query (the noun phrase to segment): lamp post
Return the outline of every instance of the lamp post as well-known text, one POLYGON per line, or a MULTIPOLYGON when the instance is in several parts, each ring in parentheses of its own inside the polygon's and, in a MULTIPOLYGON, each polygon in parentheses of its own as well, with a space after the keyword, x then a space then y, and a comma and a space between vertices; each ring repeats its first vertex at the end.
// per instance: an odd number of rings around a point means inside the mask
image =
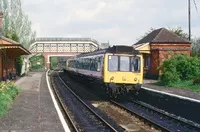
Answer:
POLYGON ((188 38, 190 42, 191 38, 191 15, 190 10, 191 12, 190 5, 190 0, 188 0, 188 22, 189 26, 188 24, 189 28, 189 38, 188 38))

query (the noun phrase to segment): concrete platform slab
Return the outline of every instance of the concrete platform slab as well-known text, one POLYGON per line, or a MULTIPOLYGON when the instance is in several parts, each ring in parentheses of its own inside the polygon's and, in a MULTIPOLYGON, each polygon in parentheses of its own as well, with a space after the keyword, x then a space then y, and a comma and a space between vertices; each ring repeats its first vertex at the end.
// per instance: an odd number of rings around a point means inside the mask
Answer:
POLYGON ((175 97, 182 99, 183 99, 196 102, 200 103, 200 92, 192 92, 194 91, 179 88, 171 87, 160 86, 153 84, 157 82, 157 80, 144 79, 142 86, 142 89, 148 90, 153 92, 160 93, 175 97))
POLYGON ((37 72, 33 73, 29 73, 31 74, 22 78, 17 81, 15 84, 21 88, 21 91, 18 96, 17 96, 8 113, 5 117, 1 118, 0 119, 0 131, 21 132, 21 131, 26 132, 32 132, 32 131, 36 132, 41 131, 41 132, 45 131, 52 132, 63 132, 64 130, 60 121, 56 110, 53 103, 47 86, 45 72, 37 72))

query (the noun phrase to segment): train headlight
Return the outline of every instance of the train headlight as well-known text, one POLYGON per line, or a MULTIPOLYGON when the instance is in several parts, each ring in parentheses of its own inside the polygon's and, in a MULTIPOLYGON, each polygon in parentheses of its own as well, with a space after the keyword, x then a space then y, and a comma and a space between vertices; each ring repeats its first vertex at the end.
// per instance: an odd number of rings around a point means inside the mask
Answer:
POLYGON ((137 78, 134 78, 134 81, 137 81, 137 78))
POLYGON ((126 77, 122 77, 122 80, 125 81, 126 81, 126 77))
POLYGON ((114 79, 113 75, 110 79, 110 81, 114 80, 114 79))

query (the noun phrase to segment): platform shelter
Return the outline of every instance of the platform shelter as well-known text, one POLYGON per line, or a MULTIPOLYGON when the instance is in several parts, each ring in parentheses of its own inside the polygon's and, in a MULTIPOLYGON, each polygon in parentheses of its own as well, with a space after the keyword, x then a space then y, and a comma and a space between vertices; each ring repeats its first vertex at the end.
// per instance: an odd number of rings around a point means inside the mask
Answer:
POLYGON ((16 76, 16 68, 15 61, 16 63, 16 58, 22 55, 27 55, 32 54, 19 43, 7 38, 2 35, 2 19, 3 15, 4 14, 0 13, 0 80, 3 80, 10 79, 16 76))
POLYGON ((153 78, 157 79, 161 73, 161 71, 157 70, 158 66, 162 65, 163 61, 167 58, 169 58, 174 54, 186 54, 189 56, 190 56, 191 44, 189 41, 179 36, 173 32, 168 30, 164 28, 160 28, 153 31, 143 38, 133 45, 134 48, 138 50, 143 54, 144 60, 144 69, 145 77, 149 78, 153 78))

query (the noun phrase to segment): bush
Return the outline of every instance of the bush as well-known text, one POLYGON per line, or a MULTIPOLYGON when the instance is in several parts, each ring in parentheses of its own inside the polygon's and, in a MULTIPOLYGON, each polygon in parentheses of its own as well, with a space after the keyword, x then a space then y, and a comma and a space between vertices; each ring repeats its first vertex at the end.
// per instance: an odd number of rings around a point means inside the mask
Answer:
POLYGON ((40 69, 44 67, 41 65, 33 65, 32 64, 31 69, 37 69, 35 70, 40 69))
POLYGON ((199 85, 200 83, 200 78, 194 78, 193 80, 193 84, 196 85, 196 84, 199 85))
POLYGON ((186 80, 190 80, 196 77, 200 76, 200 58, 196 57, 189 57, 186 55, 177 54, 172 57, 173 58, 167 59, 163 62, 163 63, 158 69, 162 71, 162 75, 160 76, 160 80, 163 84, 168 85, 171 83, 173 83, 181 80, 185 81, 186 80))
POLYGON ((0 85, 0 116, 2 116, 6 114, 8 110, 9 106, 9 104, 13 103, 12 102, 19 92, 19 90, 13 83, 9 82, 1 82, 0 85))
POLYGON ((16 66, 16 71, 18 76, 22 75, 21 74, 23 62, 23 58, 20 56, 21 57, 17 57, 16 66))

